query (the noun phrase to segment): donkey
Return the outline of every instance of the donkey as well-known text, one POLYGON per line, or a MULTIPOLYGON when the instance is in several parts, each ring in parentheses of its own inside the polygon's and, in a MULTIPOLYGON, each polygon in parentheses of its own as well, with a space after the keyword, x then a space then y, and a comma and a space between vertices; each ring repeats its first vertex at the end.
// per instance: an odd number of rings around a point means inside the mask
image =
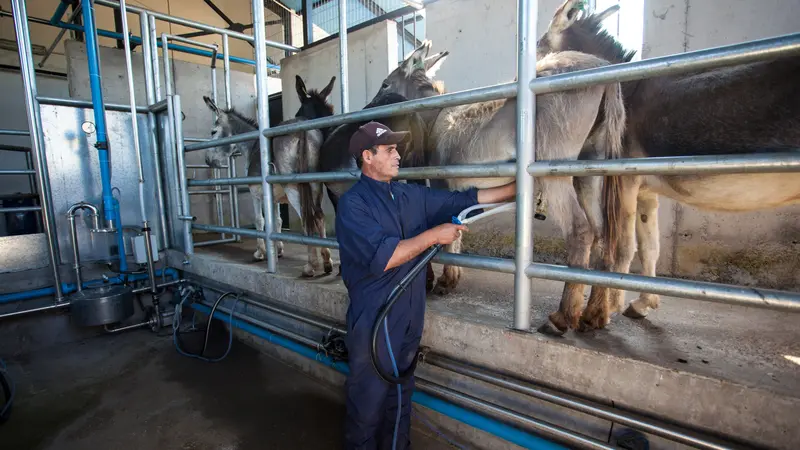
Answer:
MULTIPOLYGON (((699 71, 684 75, 664 76, 622 83, 622 90, 627 116, 622 154, 624 158, 737 154, 793 150, 800 148, 800 92, 796 80, 800 79, 800 57, 699 71)), ((614 259, 605 269, 627 274, 636 249, 637 242, 644 275, 654 276, 659 253, 658 196, 665 196, 681 203, 708 210, 727 211, 751 211, 800 203, 800 176, 793 173, 742 173, 721 175, 653 175, 620 177, 621 197, 617 203, 619 245, 614 259)), ((566 0, 556 11, 547 30, 537 42, 538 55, 570 50, 592 54, 616 64, 630 61, 634 55, 601 28, 601 22, 619 9, 616 5, 598 14, 583 15, 580 0, 566 0)), ((623 291, 602 288, 593 291, 581 321, 583 329, 601 328, 609 323, 611 313, 622 312, 625 306, 623 291)), ((659 307, 659 296, 641 292, 623 313, 630 318, 641 318, 659 307)))
MULTIPOLYGON (((319 151, 327 131, 314 129, 271 138, 272 165, 278 174, 317 172, 319 165, 319 151)), ((322 183, 291 183, 283 185, 273 184, 273 197, 276 204, 289 202, 301 218, 304 235, 317 233, 324 238, 326 233, 322 205, 322 183)), ((333 115, 333 106, 328 102, 336 77, 332 77, 328 85, 320 91, 307 90, 301 76, 296 76, 296 89, 301 105, 294 118, 280 123, 287 124, 333 115)), ((248 176, 261 176, 261 162, 257 139, 240 143, 215 147, 206 151, 206 163, 212 167, 220 167, 232 153, 239 152, 245 156, 245 170, 248 176)), ((217 107, 211 99, 204 97, 205 103, 217 116, 211 135, 213 140, 258 129, 258 123, 233 109, 223 110, 217 107)), ((262 184, 249 185, 254 209, 256 230, 264 231, 262 184)), ((316 247, 308 246, 308 260, 302 271, 302 277, 313 277, 320 266, 316 247)), ((332 263, 329 249, 322 247, 321 252, 325 274, 332 272, 332 263)), ((263 260, 267 254, 264 240, 259 238, 254 256, 255 260, 263 260)), ((279 232, 282 224, 278 207, 274 209, 275 232, 279 232)), ((278 257, 283 256, 283 243, 278 240, 276 244, 278 257)))
MULTIPOLYGON (((626 118, 619 83, 591 87, 537 96, 535 131, 536 160, 614 159, 619 157, 626 118)), ((426 111, 422 114, 427 132, 425 154, 421 159, 428 165, 457 165, 516 160, 516 99, 507 99, 426 111)), ((579 191, 572 185, 572 177, 535 179, 539 188, 548 201, 551 216, 568 236, 568 264, 573 267, 588 268, 591 247, 615 244, 614 227, 606 225, 602 211, 608 207, 604 199, 612 200, 618 197, 610 194, 617 188, 614 177, 600 177, 579 191)), ((425 74, 424 59, 431 45, 428 40, 386 78, 381 92, 398 92, 411 99, 433 96, 444 92, 425 74)), ((536 67, 537 75, 543 77, 572 71, 605 66, 609 62, 591 55, 570 51, 551 54, 539 60, 536 67)), ((567 283, 562 295, 559 320, 576 328, 583 305, 583 285, 567 283)), ((432 186, 458 190, 473 187, 484 188, 508 184, 513 178, 431 180, 432 186)), ((462 270, 455 266, 445 266, 443 275, 438 279, 435 291, 445 295, 457 286, 462 270)), ((461 249, 460 239, 449 246, 448 251, 456 253, 461 249)))

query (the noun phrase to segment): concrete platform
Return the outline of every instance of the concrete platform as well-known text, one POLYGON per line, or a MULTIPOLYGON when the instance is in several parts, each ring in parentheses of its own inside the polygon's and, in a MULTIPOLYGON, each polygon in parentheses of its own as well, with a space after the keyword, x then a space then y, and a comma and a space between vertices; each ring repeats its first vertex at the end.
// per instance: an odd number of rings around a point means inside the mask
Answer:
MULTIPOLYGON (((67 318, 50 314, 29 316, 12 321, 14 333, 6 333, 10 326, 3 322, 4 332, 0 337, 4 360, 16 385, 17 393, 10 419, 0 427, 0 448, 20 450, 147 449, 177 450, 182 449, 342 449, 344 408, 342 392, 236 340, 227 358, 212 364, 179 355, 173 346, 171 330, 164 330, 157 336, 148 330, 131 331, 115 335, 102 334, 71 341, 48 340, 49 344, 37 338, 44 322, 67 318), (13 343, 20 335, 29 337, 13 343)), ((452 448, 414 418, 411 438, 418 449, 440 450, 452 448)), ((214 326, 210 340, 209 355, 222 355, 227 347, 228 334, 222 326, 214 326)), ((186 350, 196 352, 202 343, 203 333, 183 336, 186 350)))
MULTIPOLYGON (((584 334, 572 333, 558 339, 534 332, 529 334, 510 331, 513 303, 513 276, 467 269, 457 292, 446 297, 429 296, 423 344, 445 355, 472 362, 612 404, 736 438, 749 443, 776 448, 792 448, 800 438, 796 417, 800 416, 800 331, 796 315, 675 298, 663 298, 661 309, 642 321, 618 316, 606 330, 584 334)), ((264 274, 264 264, 251 260, 255 242, 247 239, 242 243, 200 248, 183 269, 188 272, 305 309, 343 324, 347 303, 346 292, 339 277, 332 275, 306 280, 299 278, 306 248, 286 244, 286 256, 279 261, 279 274, 264 274)), ((562 283, 536 280, 532 324, 539 325, 558 304, 562 283)), ((179 268, 184 254, 170 251, 170 264, 179 268)))

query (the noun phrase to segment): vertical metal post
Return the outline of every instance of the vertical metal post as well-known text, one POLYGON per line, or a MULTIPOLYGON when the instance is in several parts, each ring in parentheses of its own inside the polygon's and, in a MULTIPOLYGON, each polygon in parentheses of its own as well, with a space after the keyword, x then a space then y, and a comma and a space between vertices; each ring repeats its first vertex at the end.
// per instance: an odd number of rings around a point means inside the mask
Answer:
POLYGON ((178 186, 181 203, 182 214, 184 218, 180 219, 182 221, 183 229, 185 253, 188 255, 194 255, 191 222, 185 218, 191 217, 190 204, 187 182, 183 131, 182 124, 182 109, 180 96, 169 94, 168 99, 168 104, 170 99, 173 106, 173 116, 175 133, 174 138, 176 153, 176 163, 178 170, 178 186))
POLYGON ((270 160, 270 144, 268 139, 264 136, 263 131, 269 127, 269 113, 267 75, 267 59, 265 39, 264 12, 264 3, 260 0, 252 0, 252 16, 254 25, 254 43, 256 67, 256 88, 259 131, 259 144, 261 160, 261 169, 264 217, 264 238, 266 247, 267 271, 273 273, 277 271, 277 254, 270 238, 273 228, 273 197, 271 187, 265 176, 269 174, 270 160))
POLYGON ((348 74, 348 54, 347 31, 346 8, 346 0, 339 0, 339 16, 340 22, 339 26, 340 72, 341 94, 341 113, 343 114, 349 112, 348 74))
POLYGON ((227 34, 222 34, 223 46, 223 60, 224 76, 226 107, 230 109, 232 107, 230 78, 229 39, 227 34))
POLYGON ((303 16, 304 46, 310 45, 313 41, 313 0, 303 0, 303 16))
MULTIPOLYGON (((218 225, 223 226, 225 225, 224 220, 223 202, 222 195, 223 190, 221 186, 215 184, 214 189, 217 193, 214 194, 215 198, 216 208, 217 221, 218 225)), ((213 173, 213 178, 216 179, 220 178, 222 172, 217 168, 212 169, 213 173)), ((226 239, 226 234, 221 232, 221 239, 226 239)))
POLYGON ((162 48, 162 52, 164 68, 164 80, 166 96, 168 97, 173 95, 172 77, 169 56, 168 45, 168 41, 166 33, 162 33, 161 36, 162 48))
MULTIPOLYGON (((230 201, 231 207, 230 211, 232 227, 239 228, 238 190, 238 186, 233 185, 229 187, 230 191, 230 201)), ((228 175, 231 179, 236 177, 236 169, 235 165, 236 161, 234 156, 230 155, 228 159, 228 175)), ((241 241, 241 236, 237 235, 233 236, 237 243, 241 241)))
POLYGON ((535 76, 536 54, 536 23, 538 11, 537 0, 518 0, 517 19, 518 23, 517 102, 517 172, 516 176, 517 196, 515 278, 514 329, 526 331, 530 328, 530 310, 532 280, 525 274, 526 268, 532 263, 533 249, 534 180, 527 172, 527 167, 535 160, 535 97, 529 86, 531 81, 535 76))
MULTIPOLYGON (((135 152, 137 156, 138 178, 138 186, 142 229, 144 234, 146 249, 147 268, 155 309, 158 314, 157 287, 154 265, 154 259, 152 251, 152 237, 147 214, 144 187, 144 171, 139 136, 132 63, 132 59, 127 16, 126 0, 120 0, 120 16, 122 24, 123 43, 125 52, 132 126, 132 133, 135 152)), ((125 259, 124 243, 121 249, 121 258, 125 259)), ((122 224, 120 223, 119 235, 123 235, 122 224)))
POLYGON ((21 74, 26 104, 26 110, 32 148, 32 157, 36 171, 43 226, 47 238, 48 250, 55 288, 55 299, 57 303, 64 301, 61 279, 58 268, 58 245, 55 230, 54 213, 51 200, 49 176, 47 167, 39 103, 36 99, 38 94, 35 76, 25 0, 11 0, 17 42, 21 74))
MULTIPOLYGON (((149 15, 148 19, 149 35, 151 50, 152 65, 155 100, 153 103, 160 101, 162 99, 160 81, 160 76, 157 41, 158 37, 155 17, 149 15)), ((164 53, 166 53, 166 46, 164 49, 164 53)))
MULTIPOLYGON (((164 247, 169 247, 168 228, 163 188, 161 177, 161 168, 160 153, 158 145, 157 132, 156 114, 150 111, 147 113, 148 119, 148 134, 154 162, 159 218, 159 223, 161 230, 161 241, 164 247)), ((153 59, 149 26, 150 17, 148 13, 143 11, 139 14, 140 20, 140 28, 142 39, 142 46, 143 64, 147 102, 148 106, 156 103, 155 87, 153 69, 153 59)), ((157 54, 155 60, 157 63, 157 54)))

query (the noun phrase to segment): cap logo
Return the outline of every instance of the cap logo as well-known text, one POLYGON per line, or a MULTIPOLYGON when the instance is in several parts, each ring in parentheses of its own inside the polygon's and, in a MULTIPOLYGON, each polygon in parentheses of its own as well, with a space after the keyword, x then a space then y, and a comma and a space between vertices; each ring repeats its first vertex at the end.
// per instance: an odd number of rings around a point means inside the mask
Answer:
POLYGON ((376 128, 376 134, 378 137, 380 136, 388 130, 381 128, 376 128))

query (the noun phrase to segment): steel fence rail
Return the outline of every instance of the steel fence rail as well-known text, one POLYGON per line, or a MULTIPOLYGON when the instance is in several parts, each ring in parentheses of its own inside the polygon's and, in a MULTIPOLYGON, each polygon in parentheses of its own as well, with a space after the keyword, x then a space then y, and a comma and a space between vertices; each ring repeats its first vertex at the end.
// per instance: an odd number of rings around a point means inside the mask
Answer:
POLYGON ((26 130, 1 129, 0 130, 0 135, 17 136, 30 136, 30 132, 26 130))
POLYGON ((587 284, 631 291, 642 292, 728 304, 794 312, 800 312, 800 292, 794 292, 765 289, 663 277, 652 277, 575 268, 539 263, 533 263, 525 270, 526 276, 551 280, 587 284))
MULTIPOLYGON (((128 13, 138 13, 145 12, 150 16, 156 19, 196 29, 224 35, 249 42, 254 42, 254 37, 249 35, 234 31, 204 24, 194 21, 169 15, 146 9, 133 6, 126 6, 128 13)), ((289 45, 273 41, 265 40, 266 46, 281 49, 293 53, 300 52, 299 48, 289 45)), ((94 0, 97 4, 119 9, 120 6, 118 2, 107 0, 94 0)))
POLYGON ((692 174, 772 173, 791 172, 800 171, 800 151, 793 152, 752 154, 742 155, 720 155, 664 157, 631 158, 611 160, 551 161, 538 161, 528 166, 528 173, 533 176, 572 176, 669 174, 673 175, 692 174))
MULTIPOLYGON (((496 163, 491 164, 448 166, 434 166, 400 169, 398 175, 395 179, 399 180, 459 178, 484 177, 514 177, 516 173, 516 165, 512 163, 496 163)), ((361 171, 335 171, 333 172, 316 172, 280 175, 266 175, 266 182, 280 184, 318 182, 351 181, 359 179, 361 171)), ((197 180, 190 181, 189 186, 247 185, 261 183, 261 177, 240 177, 236 178, 224 178, 197 180)))
MULTIPOLYGON (((92 108, 93 106, 91 101, 86 101, 73 99, 37 96, 37 100, 41 104, 85 108, 92 108)), ((109 103, 103 103, 106 110, 121 112, 130 112, 130 105, 115 104, 109 103)), ((147 106, 136 106, 137 113, 146 113, 149 111, 147 106)))
POLYGON ((711 69, 800 55, 800 32, 737 44, 724 46, 626 63, 615 64, 602 67, 571 72, 534 79, 530 82, 530 87, 536 95, 587 87, 594 85, 637 80, 661 76, 678 75, 700 70, 711 69))

